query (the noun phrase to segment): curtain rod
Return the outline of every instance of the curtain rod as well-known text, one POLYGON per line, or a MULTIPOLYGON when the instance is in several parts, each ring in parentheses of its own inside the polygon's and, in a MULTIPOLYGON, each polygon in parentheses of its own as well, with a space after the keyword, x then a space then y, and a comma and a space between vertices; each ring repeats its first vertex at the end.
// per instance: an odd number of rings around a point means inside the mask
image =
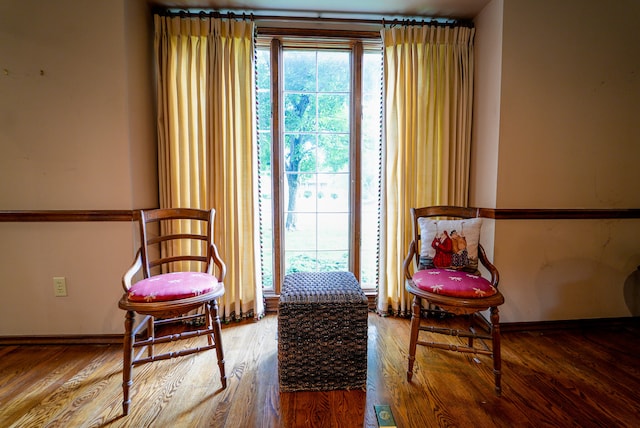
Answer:
POLYGON ((464 20, 448 18, 442 18, 411 16, 394 16, 387 18, 383 17, 378 19, 325 17, 320 16, 286 15, 280 15, 260 14, 255 11, 229 10, 222 12, 217 10, 189 9, 185 10, 179 9, 161 9, 152 11, 154 14, 165 16, 176 16, 196 18, 199 17, 208 17, 232 19, 242 19, 259 20, 279 22, 313 22, 354 23, 380 25, 384 26, 405 25, 423 25, 446 26, 456 26, 472 28, 474 27, 472 20, 464 20))

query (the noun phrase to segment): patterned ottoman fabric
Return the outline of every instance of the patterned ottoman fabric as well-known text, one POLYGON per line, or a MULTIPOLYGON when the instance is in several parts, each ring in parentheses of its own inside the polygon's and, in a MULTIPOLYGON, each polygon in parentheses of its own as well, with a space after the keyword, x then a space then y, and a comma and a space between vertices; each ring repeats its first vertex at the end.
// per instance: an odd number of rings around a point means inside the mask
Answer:
POLYGON ((279 303, 278 322, 278 363, 280 391, 354 389, 366 389, 367 364, 368 301, 354 275, 349 272, 300 272, 286 275, 279 303))

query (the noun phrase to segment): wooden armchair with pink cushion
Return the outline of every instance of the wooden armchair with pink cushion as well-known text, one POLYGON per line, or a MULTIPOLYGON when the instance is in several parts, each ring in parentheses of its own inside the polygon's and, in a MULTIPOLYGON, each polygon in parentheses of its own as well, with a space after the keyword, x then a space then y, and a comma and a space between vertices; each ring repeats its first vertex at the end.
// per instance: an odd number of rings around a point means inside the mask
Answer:
POLYGON ((501 394, 501 366, 499 312, 498 307, 504 303, 504 297, 498 290, 499 274, 497 269, 488 259, 480 241, 480 232, 482 221, 477 208, 446 206, 433 206, 410 209, 413 228, 413 237, 404 265, 406 288, 413 296, 410 342, 407 377, 410 382, 412 378, 417 345, 460 352, 485 355, 492 357, 496 394, 501 394), (465 318, 469 328, 456 329, 444 325, 436 319, 442 319, 444 315, 460 316, 465 318), (426 336, 442 334, 464 338, 466 343, 426 341, 426 336), (481 276, 479 263, 488 270, 488 279, 481 276), (480 313, 487 310, 490 314, 490 323, 480 313), (423 301, 428 303, 423 309, 423 301))
POLYGON ((124 275, 122 283, 125 292, 119 302, 119 307, 126 311, 124 343, 123 374, 123 414, 128 415, 130 402, 130 389, 133 382, 133 367, 142 364, 191 354, 216 348, 222 388, 227 388, 217 300, 225 293, 223 281, 226 272, 226 268, 213 241, 214 210, 205 210, 181 208, 146 210, 136 212, 141 243, 133 264, 124 275), (207 336, 204 344, 196 344, 173 351, 169 350, 171 342, 184 341, 199 336, 207 336), (160 344, 163 352, 156 355, 155 347, 160 344), (136 314, 142 315, 140 322, 136 323, 136 314))

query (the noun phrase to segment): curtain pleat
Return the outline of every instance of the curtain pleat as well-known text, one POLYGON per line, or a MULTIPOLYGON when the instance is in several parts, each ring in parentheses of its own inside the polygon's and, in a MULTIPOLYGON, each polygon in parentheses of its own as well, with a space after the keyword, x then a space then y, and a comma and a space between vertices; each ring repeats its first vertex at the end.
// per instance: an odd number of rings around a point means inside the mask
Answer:
POLYGON ((464 205, 468 204, 469 168, 473 82, 473 28, 424 25, 426 26, 401 26, 382 29, 384 69, 385 140, 383 202, 384 209, 381 248, 382 257, 378 303, 378 312, 406 315, 410 312, 411 298, 404 288, 405 281, 402 266, 413 233, 409 211, 411 207, 445 204, 464 205))
POLYGON ((262 299, 256 300, 256 296, 262 294, 257 279, 254 216, 255 210, 253 189, 255 165, 254 152, 254 121, 255 111, 254 92, 253 41, 254 23, 250 21, 214 20, 214 33, 209 36, 209 59, 212 67, 216 72, 209 75, 209 104, 216 107, 211 109, 207 119, 212 134, 211 143, 212 150, 209 156, 209 197, 213 206, 217 206, 223 220, 217 232, 217 241, 225 249, 228 277, 231 285, 221 300, 227 315, 237 318, 255 305, 254 313, 263 314, 262 299))
MULTIPOLYGON (((264 311, 261 286, 258 286, 254 240, 253 171, 254 112, 253 93, 253 22, 229 20, 206 17, 167 17, 155 15, 154 19, 158 108, 157 112, 158 132, 158 160, 160 188, 160 207, 216 208, 214 240, 227 267, 224 296, 219 301, 220 314, 226 320, 261 316, 264 311)), ((172 227, 188 230, 189 225, 176 225, 172 227)))

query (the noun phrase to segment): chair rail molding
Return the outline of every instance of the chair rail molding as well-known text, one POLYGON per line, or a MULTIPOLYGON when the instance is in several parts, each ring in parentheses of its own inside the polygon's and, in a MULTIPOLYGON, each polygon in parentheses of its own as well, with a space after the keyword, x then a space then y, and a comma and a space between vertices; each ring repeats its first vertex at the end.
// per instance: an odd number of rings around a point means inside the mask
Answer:
POLYGON ((494 209, 488 208, 480 208, 480 216, 500 220, 519 220, 542 219, 554 220, 571 219, 635 219, 640 218, 640 209, 635 208, 625 209, 584 209, 580 208, 576 209, 512 209, 498 208, 494 209))
MULTIPOLYGON (((545 220, 578 219, 640 219, 640 208, 602 209, 579 208, 575 209, 540 209, 484 208, 480 207, 480 216, 500 220, 522 220, 541 219, 545 220)), ((0 222, 96 222, 133 221, 135 210, 0 210, 0 222)))
POLYGON ((0 222, 75 222, 106 221, 110 222, 121 221, 133 221, 134 210, 0 210, 0 222))

